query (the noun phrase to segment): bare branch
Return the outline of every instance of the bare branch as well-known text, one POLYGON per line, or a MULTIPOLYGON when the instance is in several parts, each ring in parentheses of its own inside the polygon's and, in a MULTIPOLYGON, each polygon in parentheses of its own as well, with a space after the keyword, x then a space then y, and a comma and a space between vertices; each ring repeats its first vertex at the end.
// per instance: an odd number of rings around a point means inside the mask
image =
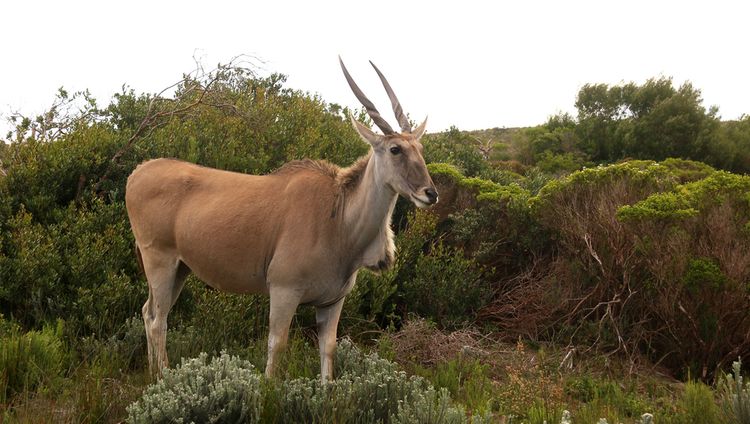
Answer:
POLYGON ((173 117, 182 116, 201 105, 225 108, 229 107, 236 112, 234 105, 209 101, 207 95, 219 81, 226 77, 227 71, 238 71, 253 75, 254 71, 249 66, 256 67, 252 64, 258 60, 253 57, 244 55, 234 57, 227 65, 220 64, 213 70, 206 72, 201 62, 193 56, 197 67, 178 81, 164 88, 150 100, 144 117, 137 128, 125 143, 112 157, 107 168, 94 187, 94 191, 98 193, 103 183, 108 180, 112 172, 118 165, 123 155, 128 152, 136 141, 151 134, 156 129, 165 124, 173 117), (196 98, 186 105, 171 109, 157 111, 158 105, 166 103, 178 103, 182 100, 192 97, 195 93, 199 93, 196 98), (166 98, 162 96, 180 86, 186 88, 175 98, 166 98), (236 62, 245 65, 240 67, 236 62))

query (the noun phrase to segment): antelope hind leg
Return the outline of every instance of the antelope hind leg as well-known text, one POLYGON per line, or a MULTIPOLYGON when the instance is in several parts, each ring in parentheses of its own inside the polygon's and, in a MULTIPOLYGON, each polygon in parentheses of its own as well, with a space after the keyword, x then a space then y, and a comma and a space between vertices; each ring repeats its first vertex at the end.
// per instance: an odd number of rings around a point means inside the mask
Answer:
POLYGON ((149 297, 142 310, 147 339, 150 372, 160 376, 162 369, 168 367, 168 358, 166 347, 167 317, 184 285, 185 278, 190 271, 174 257, 167 257, 142 251, 145 272, 149 286, 149 297))

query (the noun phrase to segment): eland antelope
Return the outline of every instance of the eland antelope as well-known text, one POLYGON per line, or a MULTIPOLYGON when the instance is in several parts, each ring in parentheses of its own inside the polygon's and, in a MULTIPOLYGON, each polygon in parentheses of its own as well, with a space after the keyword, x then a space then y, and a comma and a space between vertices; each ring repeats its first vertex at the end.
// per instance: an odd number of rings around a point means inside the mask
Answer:
POLYGON ((268 354, 265 375, 272 377, 280 353, 286 345, 291 321, 299 304, 315 305, 316 309, 322 380, 332 379, 337 327, 345 296, 352 290, 359 268, 382 270, 394 263, 394 247, 391 217, 399 194, 424 209, 438 201, 438 194, 424 162, 420 140, 425 131, 426 120, 413 131, 388 81, 371 61, 389 97, 401 131, 394 131, 356 84, 339 57, 345 79, 383 135, 377 134, 352 117, 351 121, 358 134, 371 146, 370 152, 347 168, 341 168, 324 161, 292 161, 269 175, 257 176, 212 169, 172 159, 155 159, 140 164, 127 179, 126 206, 136 245, 136 253, 148 280, 149 296, 142 309, 146 332, 150 371, 157 374, 168 365, 166 346, 167 316, 182 290, 186 276, 191 272, 213 288, 231 293, 264 293, 270 296, 268 354))

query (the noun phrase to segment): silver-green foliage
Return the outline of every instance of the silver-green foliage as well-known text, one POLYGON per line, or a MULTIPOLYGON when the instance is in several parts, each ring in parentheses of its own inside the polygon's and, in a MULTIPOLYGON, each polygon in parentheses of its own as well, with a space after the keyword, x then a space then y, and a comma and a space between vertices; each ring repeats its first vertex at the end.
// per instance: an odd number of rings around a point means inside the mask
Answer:
POLYGON ((728 422, 742 424, 750 424, 750 382, 745 382, 741 373, 741 361, 733 361, 733 375, 728 374, 724 376, 719 383, 719 391, 722 402, 723 409, 728 422))
POLYGON ((133 423, 246 423, 259 422, 262 406, 261 378, 251 363, 234 356, 222 352, 221 356, 212 358, 209 363, 207 353, 202 353, 196 358, 182 361, 181 365, 174 369, 166 369, 162 379, 146 389, 141 399, 128 407, 128 422, 133 423))
MULTIPOLYGON (((463 409, 450 406, 450 398, 447 389, 443 388, 437 390, 431 386, 420 393, 415 393, 410 402, 400 402, 396 414, 391 414, 391 422, 401 424, 445 423, 463 423, 467 421, 465 413, 463 409)), ((474 416, 470 423, 478 423, 490 422, 489 416, 474 416)))
MULTIPOLYGON (((364 355, 346 339, 339 343, 336 360, 337 377, 333 382, 322 383, 316 379, 295 379, 284 382, 282 386, 278 422, 326 423, 331 422, 362 423, 390 422, 395 423, 466 423, 465 411, 460 407, 453 405, 447 390, 435 390, 421 377, 407 375, 398 369, 397 365, 374 354, 364 355)), ((473 422, 482 422, 479 417, 473 422)))
MULTIPOLYGON (((423 377, 407 376, 396 364, 372 354, 364 354, 348 340, 342 340, 337 350, 336 363, 336 379, 325 383, 316 378, 296 378, 281 382, 265 381, 250 363, 225 353, 209 362, 208 355, 203 353, 197 358, 186 360, 175 370, 165 370, 163 379, 146 389, 141 399, 128 407, 128 423, 234 423, 238 422, 313 423, 347 423, 455 424, 467 422, 466 413, 462 407, 454 405, 447 390, 433 388, 423 377)), ((475 416, 471 423, 489 422, 489 417, 475 416)))

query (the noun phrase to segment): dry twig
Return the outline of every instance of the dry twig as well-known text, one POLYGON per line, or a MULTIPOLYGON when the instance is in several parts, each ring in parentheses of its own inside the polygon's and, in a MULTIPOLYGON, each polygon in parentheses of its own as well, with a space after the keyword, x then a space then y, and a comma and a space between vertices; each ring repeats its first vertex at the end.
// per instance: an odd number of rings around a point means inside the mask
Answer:
POLYGON ((107 168, 94 187, 94 192, 99 193, 103 183, 107 181, 114 169, 116 169, 122 156, 129 151, 137 140, 149 136, 154 130, 167 123, 171 118, 185 115, 187 113, 202 105, 219 108, 225 108, 230 107, 236 111, 235 106, 227 103, 216 103, 209 101, 210 95, 214 86, 225 77, 228 72, 235 70, 250 74, 254 74, 255 63, 260 62, 257 58, 242 55, 234 58, 226 65, 219 64, 214 70, 206 72, 201 62, 195 58, 196 68, 180 80, 168 86, 155 95, 149 102, 147 110, 139 125, 123 146, 112 157, 107 168), (192 98, 197 92, 197 98, 183 106, 159 110, 159 105, 166 103, 181 104, 181 100, 192 98), (164 98, 164 94, 180 86, 184 89, 177 98, 164 98))

